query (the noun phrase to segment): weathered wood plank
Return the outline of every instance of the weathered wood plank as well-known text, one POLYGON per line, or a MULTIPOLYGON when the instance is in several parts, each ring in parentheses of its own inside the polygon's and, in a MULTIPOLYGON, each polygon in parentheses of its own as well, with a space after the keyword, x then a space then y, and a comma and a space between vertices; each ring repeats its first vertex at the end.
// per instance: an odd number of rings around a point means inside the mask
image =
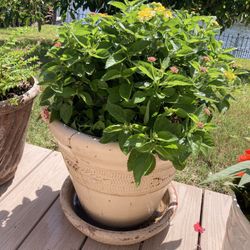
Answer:
POLYGON ((59 152, 54 152, 47 158, 14 189, 14 192, 10 192, 8 196, 0 203, 1 210, 0 213, 0 243, 1 249, 16 249, 37 223, 49 207, 58 196, 59 194, 59 190, 65 178, 68 174, 61 155, 59 152))
POLYGON ((187 185, 174 182, 175 187, 178 195, 178 208, 175 216, 172 221, 170 226, 162 232, 150 239, 144 242, 142 246, 142 250, 172 250, 177 249, 190 250, 197 249, 198 237, 198 233, 194 231, 193 225, 200 219, 200 215, 202 196, 202 189, 195 187, 187 185))
POLYGON ((59 199, 58 198, 54 204, 51 207, 29 235, 20 247, 19 250, 23 250, 32 249, 41 250, 45 249, 62 250, 79 249, 86 237, 71 225, 65 217, 61 208, 59 199))
POLYGON ((205 229, 205 233, 201 234, 200 245, 202 250, 220 250, 222 247, 224 237, 226 228, 226 224, 232 203, 232 199, 231 196, 226 195, 206 190, 205 189, 204 196, 203 206, 202 213, 202 225, 205 229))
POLYGON ((28 144, 26 144, 22 158, 19 164, 14 178, 12 182, 7 183, 4 185, 0 186, 0 202, 23 180, 26 176, 27 175, 36 168, 39 163, 47 157, 52 151, 47 149, 35 146, 28 144))
MULTIPOLYGON (((132 245, 128 246, 113 246, 99 243, 89 238, 88 238, 82 249, 83 250, 139 250, 139 244, 132 245)), ((151 250, 153 250, 152 248, 151 250)))

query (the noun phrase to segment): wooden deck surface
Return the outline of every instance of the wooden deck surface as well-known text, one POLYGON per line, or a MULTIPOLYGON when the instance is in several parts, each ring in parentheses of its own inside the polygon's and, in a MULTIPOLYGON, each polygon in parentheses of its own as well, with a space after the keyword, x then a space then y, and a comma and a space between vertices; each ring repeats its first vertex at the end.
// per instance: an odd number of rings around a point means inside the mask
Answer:
POLYGON ((51 151, 50 150, 27 144, 15 177, 13 181, 7 185, 0 187, 0 250, 7 250, 17 249, 28 250, 38 250, 42 249, 51 250, 73 250, 77 249, 88 250, 174 250, 178 249, 189 250, 199 249, 206 250, 221 250, 227 219, 231 205, 231 197, 229 196, 178 183, 174 183, 178 196, 179 203, 177 212, 169 228, 152 238, 139 244, 126 247, 111 246, 98 243, 86 237, 75 229, 66 219, 61 209, 59 201, 59 192, 64 180, 68 175, 64 162, 60 153, 51 151), (200 221, 206 231, 201 235, 194 231, 193 225, 200 221))

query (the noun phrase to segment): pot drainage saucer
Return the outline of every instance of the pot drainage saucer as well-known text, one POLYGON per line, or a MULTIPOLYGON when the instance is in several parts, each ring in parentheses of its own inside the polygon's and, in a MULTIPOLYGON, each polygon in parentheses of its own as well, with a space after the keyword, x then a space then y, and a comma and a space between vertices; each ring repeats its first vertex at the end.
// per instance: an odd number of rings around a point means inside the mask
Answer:
POLYGON ((151 218, 147 221, 135 227, 120 229, 116 229, 102 225, 91 218, 87 214, 81 206, 76 194, 75 189, 69 176, 65 181, 61 189, 60 198, 61 205, 65 215, 67 218, 73 225, 75 227, 84 234, 92 239, 102 243, 114 245, 129 245, 137 243, 148 239, 157 234, 167 227, 175 214, 177 207, 177 195, 173 184, 170 184, 158 208, 151 218))

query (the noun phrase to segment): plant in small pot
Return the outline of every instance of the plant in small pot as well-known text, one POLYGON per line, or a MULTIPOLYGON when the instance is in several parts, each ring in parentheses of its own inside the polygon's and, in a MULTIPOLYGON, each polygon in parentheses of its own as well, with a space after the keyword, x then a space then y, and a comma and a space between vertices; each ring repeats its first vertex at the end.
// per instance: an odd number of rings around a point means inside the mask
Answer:
POLYGON ((51 61, 43 67, 40 84, 45 86, 41 99, 41 105, 46 106, 51 114, 49 126, 57 141, 64 158, 77 194, 84 209, 96 220, 104 224, 119 227, 123 227, 136 225, 148 219, 157 207, 174 175, 176 169, 180 170, 184 168, 186 160, 192 152, 205 152, 212 144, 210 133, 214 126, 210 123, 214 109, 225 110, 229 105, 230 93, 239 79, 230 65, 232 58, 215 38, 219 28, 214 17, 196 16, 185 11, 174 12, 158 3, 144 4, 140 1, 110 2, 122 12, 111 16, 106 14, 90 13, 85 19, 68 24, 61 28, 59 39, 49 53, 51 61))
POLYGON ((29 56, 31 52, 29 48, 23 49, 18 49, 15 42, 13 41, 6 41, 0 48, 0 186, 13 178, 18 164, 21 158, 23 152, 25 140, 25 133, 31 111, 33 100, 40 90, 33 76, 36 68, 35 60, 36 62, 36 57, 29 56))
POLYGON ((223 250, 231 250, 235 249, 240 250, 245 250, 249 249, 250 243, 250 149, 247 149, 243 155, 240 155, 238 159, 239 163, 229 167, 213 175, 209 176, 205 182, 222 181, 224 180, 226 185, 230 187, 234 193, 234 197, 229 216, 227 223, 227 227, 226 232, 224 239, 223 246, 223 250))

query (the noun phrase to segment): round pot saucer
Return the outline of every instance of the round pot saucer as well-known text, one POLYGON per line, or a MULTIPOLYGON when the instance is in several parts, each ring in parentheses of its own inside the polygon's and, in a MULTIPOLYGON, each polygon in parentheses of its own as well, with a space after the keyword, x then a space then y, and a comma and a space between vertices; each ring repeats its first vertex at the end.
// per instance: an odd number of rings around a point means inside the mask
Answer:
POLYGON ((97 222, 87 215, 83 208, 82 208, 75 192, 75 190, 70 177, 67 177, 61 189, 60 196, 60 200, 62 208, 66 217, 73 225, 76 228, 84 234, 92 239, 102 243, 114 245, 129 245, 137 243, 148 239, 157 234, 167 227, 175 214, 178 204, 176 191, 173 185, 174 184, 170 184, 158 208, 151 218, 147 221, 135 227, 129 228, 119 229, 108 227, 97 222))

